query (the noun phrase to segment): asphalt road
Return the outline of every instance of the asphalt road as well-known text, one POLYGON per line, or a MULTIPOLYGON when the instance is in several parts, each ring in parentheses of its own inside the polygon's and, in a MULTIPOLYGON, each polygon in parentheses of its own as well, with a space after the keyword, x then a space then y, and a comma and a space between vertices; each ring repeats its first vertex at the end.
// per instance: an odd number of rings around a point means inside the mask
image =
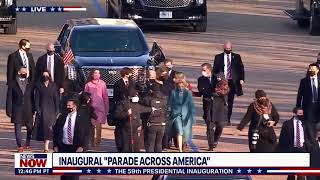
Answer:
MULTIPOLYGON (((296 92, 300 79, 305 75, 308 64, 314 62, 319 49, 320 37, 309 36, 306 29, 299 29, 294 22, 282 13, 283 9, 294 7, 294 1, 284 0, 208 0, 208 31, 204 33, 191 33, 190 28, 162 27, 154 27, 145 29, 145 33, 151 47, 153 41, 157 41, 163 48, 167 56, 173 58, 178 69, 186 73, 189 80, 196 89, 196 80, 200 74, 200 65, 205 62, 212 62, 215 54, 222 52, 222 43, 227 40, 232 41, 234 51, 241 54, 246 70, 246 82, 244 86, 244 96, 236 98, 232 122, 237 123, 245 113, 247 107, 254 97, 254 91, 258 89, 264 89, 281 114, 281 121, 287 120, 291 115, 290 111, 295 105, 296 92)), ((56 6, 79 5, 87 8, 87 12, 59 13, 22 13, 18 15, 18 34, 11 36, 0 34, 0 91, 0 106, 1 110, 0 121, 0 177, 13 177, 13 153, 15 149, 14 135, 12 131, 12 127, 4 113, 6 85, 5 87, 7 55, 16 50, 18 41, 22 38, 30 39, 32 46, 32 53, 36 58, 45 52, 44 46, 47 42, 55 40, 61 27, 68 18, 99 17, 97 9, 91 1, 70 0, 66 2, 62 0, 19 0, 19 6, 37 5, 56 6)), ((246 137, 242 136, 236 137, 232 136, 233 128, 228 127, 225 131, 217 151, 248 151, 246 137)), ((207 148, 204 123, 201 118, 202 114, 200 102, 197 98, 197 123, 194 129, 194 142, 202 152, 207 148)), ((107 151, 114 151, 112 128, 105 126, 103 146, 107 151)), ((34 150, 41 150, 40 144, 36 143, 34 150)), ((148 179, 149 177, 140 176, 135 179, 148 179)), ((253 179, 270 179, 260 176, 253 179)), ((275 177, 271 179, 284 179, 284 177, 275 177)), ((42 177, 39 179, 51 179, 51 177, 42 177)), ((125 178, 127 177, 112 177, 112 179, 125 178)), ((104 1, 100 0, 101 6, 104 1)))

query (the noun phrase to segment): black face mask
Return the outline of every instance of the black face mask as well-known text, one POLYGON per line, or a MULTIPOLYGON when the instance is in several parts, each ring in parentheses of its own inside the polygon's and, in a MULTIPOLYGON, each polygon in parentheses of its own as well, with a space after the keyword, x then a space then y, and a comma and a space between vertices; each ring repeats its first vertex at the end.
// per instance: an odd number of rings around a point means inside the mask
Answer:
POLYGON ((231 52, 231 50, 228 50, 224 49, 224 51, 226 54, 230 54, 231 52))
POLYGON ((27 74, 20 74, 20 78, 24 78, 22 79, 27 78, 27 74))
POLYGON ((42 79, 43 82, 50 80, 51 79, 47 76, 43 76, 42 79))
POLYGON ((314 71, 308 71, 308 74, 311 76, 315 76, 316 74, 316 72, 314 71))
POLYGON ((25 48, 24 50, 25 52, 29 52, 30 50, 30 48, 25 48))
POLYGON ((47 50, 47 54, 49 55, 53 55, 54 53, 54 51, 51 51, 47 50))
POLYGON ((73 112, 73 108, 67 108, 68 113, 69 113, 73 112))
POLYGON ((297 115, 296 118, 302 121, 304 120, 304 116, 302 115, 297 115))

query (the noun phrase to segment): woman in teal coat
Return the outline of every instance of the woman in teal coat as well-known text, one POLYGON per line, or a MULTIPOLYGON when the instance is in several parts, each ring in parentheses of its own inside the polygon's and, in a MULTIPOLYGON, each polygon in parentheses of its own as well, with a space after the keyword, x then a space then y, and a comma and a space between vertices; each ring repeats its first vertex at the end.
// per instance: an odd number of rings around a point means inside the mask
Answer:
POLYGON ((176 128, 177 132, 177 136, 179 148, 179 151, 182 152, 182 148, 183 142, 187 142, 192 139, 192 126, 195 122, 195 106, 193 101, 192 92, 188 89, 184 74, 182 73, 176 73, 175 78, 176 89, 172 90, 169 98, 170 118, 170 124, 174 124, 176 128))

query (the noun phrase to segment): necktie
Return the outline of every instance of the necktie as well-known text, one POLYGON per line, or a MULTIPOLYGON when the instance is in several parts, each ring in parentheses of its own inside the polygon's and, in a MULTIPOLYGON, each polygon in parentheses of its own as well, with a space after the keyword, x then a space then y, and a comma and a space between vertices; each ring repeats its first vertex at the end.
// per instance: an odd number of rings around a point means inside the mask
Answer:
POLYGON ((72 119, 71 121, 71 116, 69 116, 67 128, 67 138, 69 143, 72 144, 73 143, 72 130, 71 123, 72 119))
POLYGON ((125 85, 128 89, 129 84, 128 81, 125 81, 125 85))
POLYGON ((229 55, 228 53, 227 55, 227 79, 232 79, 231 62, 229 55))
POLYGON ((296 120, 296 146, 297 148, 301 148, 303 146, 301 146, 300 131, 300 121, 298 120, 296 120))
POLYGON ((26 67, 27 67, 27 58, 25 53, 24 52, 22 56, 23 60, 23 66, 26 67))
POLYGON ((50 71, 52 81, 53 81, 53 77, 52 64, 52 60, 51 56, 48 56, 48 66, 47 64, 48 68, 47 66, 49 73, 50 71))
POLYGON ((313 98, 313 102, 317 102, 318 98, 318 91, 316 86, 316 82, 315 78, 312 78, 312 86, 313 98))

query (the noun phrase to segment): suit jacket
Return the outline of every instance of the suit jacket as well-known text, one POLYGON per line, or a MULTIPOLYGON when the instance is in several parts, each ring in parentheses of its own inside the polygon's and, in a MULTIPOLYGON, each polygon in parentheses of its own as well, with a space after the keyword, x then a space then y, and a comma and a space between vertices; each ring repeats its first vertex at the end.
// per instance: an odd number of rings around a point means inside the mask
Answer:
POLYGON ((8 117, 11 117, 11 122, 14 123, 27 124, 32 126, 33 122, 33 118, 32 118, 34 110, 34 93, 33 88, 34 90, 33 84, 28 82, 28 83, 25 88, 25 91, 23 92, 18 83, 16 79, 15 81, 11 81, 8 83, 8 87, 6 101, 6 113, 8 117))
MULTIPOLYGON (((64 88, 64 83, 65 75, 64 64, 62 58, 56 54, 54 54, 54 74, 50 75, 54 77, 54 82, 56 85, 57 89, 62 88, 64 88)), ((44 55, 43 55, 37 60, 36 67, 36 79, 37 81, 41 80, 43 73, 47 68, 47 54, 44 55)))
MULTIPOLYGON (((310 76, 304 77, 306 78, 301 79, 298 91, 296 105, 297 107, 301 107, 306 111, 312 103, 312 93, 311 80, 310 76)), ((318 98, 320 98, 320 77, 318 74, 318 98)), ((318 99, 318 103, 319 105, 319 101, 318 99)))
POLYGON ((215 89, 217 81, 217 77, 216 76, 212 76, 210 79, 207 77, 202 76, 198 78, 198 83, 197 87, 199 92, 199 96, 202 96, 204 98, 211 98, 215 89))
MULTIPOLYGON (((293 118, 283 123, 279 139, 278 150, 278 151, 283 152, 295 152, 294 143, 294 125, 293 118)), ((305 140, 303 149, 306 151, 310 150, 312 148, 310 148, 314 143, 312 140, 316 138, 313 138, 313 132, 310 125, 305 122, 302 122, 302 126, 304 131, 304 138, 305 140)))
POLYGON ((161 91, 164 95, 169 96, 171 92, 175 87, 175 84, 173 80, 175 76, 176 72, 175 70, 172 70, 170 75, 169 76, 164 82, 162 88, 161 86, 161 91))
MULTIPOLYGON (((23 61, 20 55, 19 50, 16 51, 8 56, 7 69, 7 83, 8 83, 15 80, 18 73, 18 72, 23 65, 23 61)), ((27 53, 27 55, 29 63, 29 81, 33 83, 35 79, 35 65, 33 57, 31 53, 27 53)))
MULTIPOLYGON (((76 150, 79 147, 86 148, 88 143, 90 127, 88 127, 88 126, 90 119, 87 118, 90 116, 84 113, 86 111, 77 111, 77 115, 74 129, 73 146, 76 150)), ((67 119, 68 114, 62 114, 57 120, 53 128, 54 133, 53 137, 53 141, 54 147, 58 147, 58 150, 63 144, 63 128, 66 122, 66 117, 67 119)))
MULTIPOLYGON (((242 85, 240 84, 240 80, 245 80, 245 73, 244 66, 242 62, 241 57, 240 55, 235 53, 231 53, 231 60, 232 76, 232 80, 234 88, 235 93, 239 96, 243 95, 242 85)), ((224 64, 224 53, 222 53, 215 56, 213 67, 213 74, 225 73, 224 72, 224 67, 228 65, 224 64)))
POLYGON ((129 80, 129 86, 127 87, 124 82, 123 79, 121 79, 117 81, 114 85, 114 94, 113 99, 116 101, 120 101, 126 99, 129 95, 129 89, 134 88, 135 88, 135 82, 131 80, 129 80))

